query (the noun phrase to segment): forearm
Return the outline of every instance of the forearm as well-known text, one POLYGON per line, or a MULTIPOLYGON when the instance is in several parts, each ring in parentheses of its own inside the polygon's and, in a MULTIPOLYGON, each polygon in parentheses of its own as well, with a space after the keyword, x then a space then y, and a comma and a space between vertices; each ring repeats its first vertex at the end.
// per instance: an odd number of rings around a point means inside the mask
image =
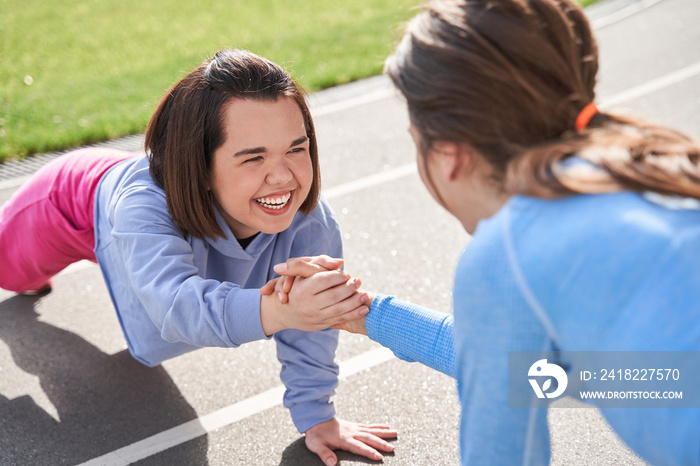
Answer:
POLYGON ((397 357, 412 362, 419 362, 452 377, 456 374, 452 315, 431 310, 417 305, 404 302, 390 296, 376 295, 373 300, 370 311, 365 321, 365 325, 368 337, 375 341, 392 350, 397 357))
POLYGON ((168 341, 180 341, 197 346, 238 347, 242 344, 267 338, 262 328, 260 320, 260 301, 258 289, 242 289, 233 283, 202 280, 195 276, 183 284, 167 310, 161 316, 155 317, 158 313, 158 303, 152 302, 149 312, 161 331, 161 336, 168 341))
POLYGON ((263 295, 261 293, 260 302, 260 316, 262 331, 268 336, 270 336, 284 329, 284 328, 280 321, 276 316, 276 310, 278 298, 274 292, 273 294, 263 295))
POLYGON ((306 332, 299 330, 288 329, 275 334, 274 338, 277 345, 277 356, 282 366, 280 377, 287 389, 284 396, 284 406, 289 409, 293 421, 300 433, 317 424, 335 417, 335 409, 331 399, 337 385, 339 368, 335 362, 335 352, 338 340, 338 331, 330 329, 316 332, 306 332))

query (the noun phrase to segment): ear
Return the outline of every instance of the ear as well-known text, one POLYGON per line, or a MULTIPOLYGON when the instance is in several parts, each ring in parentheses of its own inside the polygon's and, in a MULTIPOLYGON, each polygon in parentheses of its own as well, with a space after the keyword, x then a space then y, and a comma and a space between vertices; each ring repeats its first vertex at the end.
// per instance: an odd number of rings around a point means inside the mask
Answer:
POLYGON ((470 171, 474 164, 474 152, 468 145, 452 142, 440 141, 433 144, 434 150, 440 159, 440 167, 443 177, 449 181, 453 181, 460 177, 465 171, 470 171))

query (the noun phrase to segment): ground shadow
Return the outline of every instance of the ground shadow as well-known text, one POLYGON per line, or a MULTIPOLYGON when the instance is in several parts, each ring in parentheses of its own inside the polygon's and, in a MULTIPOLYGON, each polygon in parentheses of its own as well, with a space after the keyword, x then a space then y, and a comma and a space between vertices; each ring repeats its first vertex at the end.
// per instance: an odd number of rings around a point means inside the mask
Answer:
MULTIPOLYGON (((288 446, 283 453, 279 466, 325 466, 318 456, 307 448, 303 436, 288 446)), ((338 458, 338 464, 341 465, 345 462, 363 463, 373 465, 381 465, 382 461, 371 460, 365 457, 342 451, 335 451, 338 458)), ((384 457, 393 457, 395 453, 384 453, 384 457)))
MULTIPOLYGON (((9 347, 15 364, 22 370, 38 377, 43 391, 57 410, 60 422, 50 415, 28 395, 10 399, 0 393, 0 465, 46 465, 77 464, 99 456, 196 418, 196 413, 183 397, 163 367, 149 368, 137 362, 125 351, 112 355, 107 354, 75 334, 40 321, 34 308, 38 298, 15 296, 0 302, 0 339, 9 347)), ((207 465, 207 437, 203 436, 188 443, 192 448, 179 449, 178 464, 207 465)))

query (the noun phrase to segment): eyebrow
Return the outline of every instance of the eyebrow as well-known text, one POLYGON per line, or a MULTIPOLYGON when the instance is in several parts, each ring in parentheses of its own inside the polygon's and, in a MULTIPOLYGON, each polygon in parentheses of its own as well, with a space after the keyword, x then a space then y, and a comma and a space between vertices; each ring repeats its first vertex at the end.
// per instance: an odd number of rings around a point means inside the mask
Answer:
MULTIPOLYGON (((246 155, 266 153, 268 148, 260 146, 262 147, 248 148, 244 149, 235 153, 234 156, 235 157, 246 155)), ((308 140, 308 136, 305 135, 295 140, 290 144, 289 148, 302 144, 308 140)))

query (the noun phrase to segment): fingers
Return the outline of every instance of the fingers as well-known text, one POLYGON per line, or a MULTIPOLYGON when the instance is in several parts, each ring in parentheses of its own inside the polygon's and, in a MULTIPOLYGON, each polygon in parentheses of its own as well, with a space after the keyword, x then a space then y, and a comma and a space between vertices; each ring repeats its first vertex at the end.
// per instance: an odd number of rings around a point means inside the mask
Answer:
POLYGON ((358 423, 357 425, 361 428, 369 431, 373 431, 375 430, 377 431, 390 430, 393 432, 398 432, 396 431, 391 429, 389 425, 383 424, 364 424, 358 423))
MULTIPOLYGON (((320 273, 308 278, 298 277, 280 277, 276 289, 278 298, 282 304, 286 304, 289 300, 289 294, 291 293, 298 298, 302 296, 316 296, 330 288, 334 288, 339 285, 345 284, 349 280, 349 275, 339 271, 328 271, 320 273)), ((337 296, 343 296, 337 300, 343 299, 351 294, 351 291, 344 294, 336 289, 337 296)))
POLYGON ((280 277, 275 288, 276 293, 277 291, 277 296, 281 304, 285 304, 288 303, 289 299, 288 293, 291 288, 291 284, 295 278, 291 277, 280 277), (289 285, 286 284, 289 282, 289 285))
POLYGON ((379 425, 366 426, 360 425, 361 432, 355 434, 353 439, 348 441, 350 446, 349 451, 375 460, 380 460, 384 457, 377 450, 388 452, 394 452, 395 446, 383 439, 388 438, 397 438, 397 432, 387 426, 379 425))
MULTIPOLYGON (((359 425, 369 434, 378 437, 382 439, 396 439, 398 436, 398 432, 386 425, 373 424, 371 425, 359 425)), ((386 443, 391 446, 393 450, 393 445, 386 443)))
POLYGON ((361 287, 361 281, 356 278, 352 278, 342 283, 330 286, 317 293, 317 296, 322 300, 331 303, 337 303, 353 295, 361 287))
POLYGON ((314 258, 310 261, 315 264, 325 268, 329 270, 336 270, 341 268, 344 262, 343 259, 337 258, 332 258, 326 255, 321 255, 314 258))
POLYGON ((332 296, 335 296, 335 302, 339 301, 348 296, 357 289, 356 283, 357 279, 349 281, 350 275, 341 271, 325 271, 311 276, 307 278, 297 277, 290 291, 293 296, 296 293, 304 293, 308 295, 317 296, 321 299, 330 299, 324 294, 332 291, 332 296), (341 291, 343 286, 349 289, 345 292, 341 291))
MULTIPOLYGON (((288 259, 286 263, 278 264, 274 266, 274 271, 282 276, 281 288, 278 286, 276 290, 278 298, 281 304, 287 304, 289 301, 289 294, 292 288, 294 281, 294 277, 308 278, 316 274, 324 272, 337 270, 341 268, 343 264, 343 260, 330 257, 326 255, 318 256, 307 256, 288 259)), ((272 293, 269 283, 261 289, 261 294, 268 294, 272 293)), ((345 282, 350 277, 346 274, 345 282)), ((335 286, 335 284, 331 284, 328 286, 335 286)))
POLYGON ((343 302, 328 308, 323 311, 327 314, 325 317, 324 325, 348 331, 352 333, 359 333, 366 334, 364 319, 369 312, 369 308, 363 302, 362 295, 349 298, 343 302))
POLYGON ((342 259, 334 259, 327 256, 318 256, 314 257, 301 257, 288 259, 286 263, 278 264, 273 267, 274 271, 280 275, 309 277, 314 274, 325 271, 339 269, 343 263, 342 259))
POLYGON ((287 304, 290 300, 289 296, 294 282, 298 282, 295 291, 299 296, 303 293, 315 295, 317 299, 316 303, 317 309, 324 310, 357 294, 357 300, 353 302, 348 301, 326 314, 331 317, 337 314, 347 312, 361 305, 369 305, 372 299, 367 292, 361 291, 358 295, 357 291, 361 285, 361 281, 357 279, 348 279, 349 275, 342 272, 330 272, 325 275, 319 275, 309 279, 289 277, 281 277, 276 288, 278 300, 283 304, 287 304))
POLYGON ((347 440, 347 448, 343 448, 352 453, 363 456, 376 461, 380 461, 383 459, 383 455, 367 443, 369 443, 362 436, 358 436, 357 440, 356 438, 347 440))
POLYGON ((260 294, 264 296, 272 294, 279 279, 275 278, 267 282, 260 290, 260 294))
POLYGON ((324 327, 330 327, 354 333, 362 334, 366 335, 365 318, 369 312, 369 308, 354 296, 344 302, 323 311, 326 314, 320 324, 324 327), (360 305, 355 306, 359 301, 360 305))
POLYGON ((289 276, 290 277, 286 276, 281 279, 283 279, 283 283, 282 290, 284 293, 288 293, 291 289, 294 279, 293 277, 289 276))
POLYGON ((286 264, 278 264, 273 267, 274 271, 280 275, 287 276, 294 276, 309 277, 320 272, 328 271, 328 269, 320 265, 318 265, 295 258, 288 260, 286 264))

